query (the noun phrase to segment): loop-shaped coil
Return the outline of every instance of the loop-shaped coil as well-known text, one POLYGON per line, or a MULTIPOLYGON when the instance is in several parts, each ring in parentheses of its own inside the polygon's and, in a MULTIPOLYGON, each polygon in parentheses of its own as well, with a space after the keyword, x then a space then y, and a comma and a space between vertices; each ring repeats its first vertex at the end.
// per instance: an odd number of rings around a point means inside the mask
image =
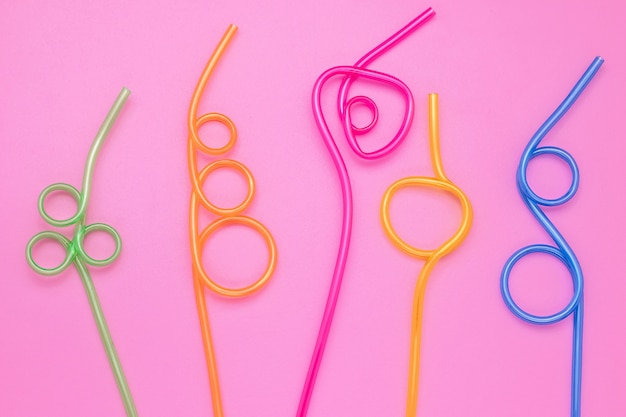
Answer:
POLYGON ((103 313, 90 275, 87 266, 104 266, 110 264, 119 256, 122 246, 121 238, 118 232, 111 226, 101 223, 97 223, 86 225, 85 219, 91 190, 92 178, 96 160, 102 145, 112 126, 131 92, 123 87, 96 135, 88 154, 84 172, 82 190, 78 191, 74 186, 64 183, 56 183, 44 188, 38 199, 38 209, 41 216, 48 224, 57 227, 74 226, 74 235, 72 241, 57 231, 46 231, 38 233, 30 239, 26 246, 26 260, 30 267, 39 274, 46 276, 56 275, 61 273, 73 264, 76 268, 87 294, 88 300, 119 391, 127 416, 136 417, 137 413, 133 399, 103 313), (44 268, 35 261, 33 252, 35 245, 44 240, 51 240, 61 244, 65 251, 65 256, 59 265, 49 268, 44 268), (46 199, 53 193, 66 192, 77 202, 77 211, 67 219, 56 219, 47 212, 45 206, 46 199), (84 248, 84 240, 88 234, 97 231, 101 231, 112 237, 115 246, 111 255, 103 259, 97 259, 89 255, 84 248))
POLYGON ((189 227, 195 295, 207 365, 214 416, 220 417, 224 415, 216 360, 203 286, 207 287, 216 294, 227 297, 245 297, 257 291, 267 284, 276 267, 277 257, 277 250, 275 242, 269 230, 257 220, 242 214, 252 202, 255 192, 255 183, 251 171, 240 162, 229 159, 220 159, 213 161, 198 172, 197 152, 202 152, 210 156, 221 156, 231 150, 237 139, 236 127, 230 118, 220 113, 208 113, 197 117, 199 102, 210 76, 237 29, 236 25, 230 25, 214 51, 205 67, 193 93, 188 114, 188 166, 192 189, 189 214, 189 227), (206 271, 202 262, 202 252, 207 239, 214 233, 230 225, 238 225, 252 229, 261 235, 268 249, 268 260, 265 270, 258 279, 251 284, 240 288, 229 288, 216 282, 206 271), (243 176, 247 184, 247 192, 242 202, 232 207, 222 207, 211 202, 202 189, 204 183, 210 174, 221 168, 234 170, 243 176), (198 131, 200 126, 211 121, 223 124, 229 131, 229 139, 224 146, 216 148, 208 146, 200 139, 198 131), (198 218, 200 205, 218 217, 200 232, 198 218))
POLYGON ((552 207, 564 204, 570 200, 576 193, 578 189, 580 173, 577 164, 572 155, 563 149, 557 147, 548 146, 536 148, 528 153, 528 157, 522 162, 523 166, 523 175, 518 175, 517 183, 520 190, 530 200, 536 204, 549 207, 552 207), (565 193, 559 197, 553 198, 545 198, 540 196, 533 191, 528 181, 527 176, 528 165, 532 159, 539 157, 544 155, 553 155, 563 160, 569 167, 572 174, 572 180, 569 187, 565 193))
POLYGON ((522 154, 516 176, 517 188, 523 201, 541 226, 555 243, 555 246, 536 244, 525 247, 515 252, 505 263, 500 278, 500 289, 505 305, 517 317, 532 324, 543 325, 555 323, 573 315, 573 329, 571 392, 571 417, 580 417, 582 371, 582 345, 584 301, 583 288, 583 273, 575 253, 561 234, 543 211, 540 206, 552 207, 564 204, 572 198, 577 191, 579 183, 579 172, 577 164, 571 154, 558 147, 539 147, 540 142, 564 115, 578 98, 598 71, 604 60, 600 57, 596 57, 589 66, 564 100, 540 127, 530 140, 522 154), (571 276, 574 290, 572 298, 562 310, 550 315, 541 316, 530 313, 522 309, 514 300, 509 287, 510 277, 512 270, 519 260, 533 253, 545 253, 555 258, 566 266, 571 276), (531 160, 542 155, 552 155, 562 159, 567 163, 572 173, 572 181, 567 191, 559 197, 550 199, 541 197, 533 191, 528 182, 527 175, 528 166, 531 160))
POLYGON ((457 247, 467 235, 469 231, 471 223, 471 206, 467 197, 457 186, 447 180, 442 180, 437 178, 416 176, 401 179, 393 183, 386 191, 383 196, 381 208, 381 215, 383 226, 388 238, 400 249, 407 254, 418 258, 425 259, 435 256, 439 257, 449 253, 457 247), (408 243, 397 233, 392 224, 390 213, 390 205, 394 195, 401 189, 411 187, 425 187, 437 189, 447 192, 455 196, 458 200, 462 208, 462 221, 455 233, 439 246, 433 249, 424 249, 416 247, 408 243))
POLYGON ((429 104, 428 108, 429 122, 430 154, 435 177, 412 176, 401 179, 393 183, 384 193, 381 205, 381 221, 386 234, 395 246, 409 255, 426 261, 417 279, 413 300, 409 373, 406 413, 406 417, 415 417, 417 410, 419 373, 421 346, 421 332, 423 317, 423 307, 427 282, 435 265, 442 257, 451 252, 461 244, 468 234, 471 226, 473 215, 472 207, 468 198, 461 189, 449 180, 444 171, 440 153, 438 94, 429 94, 429 104), (451 194, 457 198, 461 206, 462 212, 461 222, 455 233, 435 249, 424 249, 415 247, 402 239, 393 227, 391 220, 390 209, 391 200, 397 191, 406 187, 424 187, 438 189, 451 194))
POLYGON ((323 86, 332 77, 343 76, 337 100, 337 108, 347 142, 354 153, 362 159, 373 160, 381 158, 393 151, 405 139, 413 119, 414 106, 412 93, 406 84, 397 78, 381 72, 369 70, 364 67, 391 48, 434 16, 434 11, 429 8, 365 55, 354 66, 339 66, 328 69, 318 77, 313 88, 312 97, 312 109, 316 124, 335 167, 340 181, 342 196, 342 225, 338 252, 323 315, 301 394, 296 416, 301 417, 306 416, 327 341, 341 287, 349 250, 352 229, 353 203, 350 178, 344 161, 322 111, 321 96, 323 86), (358 78, 379 82, 400 92, 404 101, 404 112, 402 121, 398 130, 387 143, 378 149, 367 152, 362 150, 355 136, 370 132, 376 124, 379 114, 377 105, 371 98, 361 95, 348 99, 349 86, 358 78), (351 120, 351 108, 356 105, 365 105, 372 113, 372 121, 363 127, 356 126, 351 120))

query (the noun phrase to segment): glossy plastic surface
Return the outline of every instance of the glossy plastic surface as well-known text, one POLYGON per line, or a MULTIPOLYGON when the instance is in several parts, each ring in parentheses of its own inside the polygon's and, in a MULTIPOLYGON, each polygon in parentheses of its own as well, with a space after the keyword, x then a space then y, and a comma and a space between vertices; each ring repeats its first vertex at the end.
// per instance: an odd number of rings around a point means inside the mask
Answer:
POLYGON ((424 298, 427 282, 434 267, 441 258, 458 247, 466 237, 469 232, 473 217, 472 208, 468 198, 457 186, 448 179, 444 172, 440 154, 439 137, 438 94, 429 94, 429 130, 431 159, 435 173, 435 177, 412 176, 401 179, 393 183, 386 191, 383 197, 381 207, 381 218, 383 227, 388 238, 400 249, 409 255, 426 261, 418 277, 413 300, 408 390, 406 412, 406 417, 415 417, 417 409, 420 353, 424 298), (390 205, 395 193, 401 189, 411 187, 426 187, 438 189, 452 194, 458 199, 462 209, 462 218, 461 223, 455 234, 435 249, 423 249, 412 246, 401 238, 393 227, 390 214, 390 205))
POLYGON ((533 136, 523 152, 517 172, 517 186, 521 197, 528 208, 556 245, 536 244, 524 247, 515 252, 506 262, 501 275, 501 293, 505 303, 511 312, 521 319, 533 324, 545 325, 555 323, 573 314, 573 328, 571 395, 571 417, 579 417, 581 412, 582 348, 584 305, 583 288, 583 272, 574 252, 565 239, 539 206, 553 207, 564 204, 575 195, 579 184, 579 170, 573 157, 563 149, 556 147, 538 147, 541 141, 571 107, 593 78, 605 60, 600 57, 596 57, 564 100, 543 124, 533 136), (510 292, 509 282, 512 269, 519 260, 533 253, 544 253, 552 256, 567 267, 572 279, 574 294, 566 306, 560 311, 551 315, 539 316, 524 311, 514 300, 510 292), (564 160, 572 171, 572 182, 566 192, 558 198, 550 199, 538 196, 531 188, 527 179, 527 171, 530 160, 541 155, 552 155, 564 160))
POLYGON ((434 16, 434 11, 429 8, 364 56, 353 66, 338 66, 325 71, 317 80, 313 88, 312 101, 313 112, 316 123, 335 166, 341 186, 342 194, 342 225, 339 249, 322 319, 316 342, 296 413, 297 417, 306 416, 325 348, 338 299, 349 250, 353 212, 353 200, 350 179, 345 163, 327 124, 321 106, 321 95, 324 84, 331 78, 337 76, 343 77, 337 100, 337 107, 342 123, 344 133, 352 150, 360 157, 369 160, 381 158, 393 151, 405 138, 411 125, 414 112, 413 96, 409 88, 397 78, 380 72, 368 70, 363 68, 391 48, 434 16), (360 77, 376 81, 398 90, 404 99, 405 113, 399 129, 387 144, 376 150, 365 153, 359 146, 356 136, 369 132, 375 125, 378 118, 378 110, 373 100, 365 96, 358 96, 348 99, 348 91, 351 84, 360 77), (364 128, 357 127, 352 123, 350 108, 358 103, 364 105, 373 112, 372 122, 364 128))
POLYGON ((268 229, 255 219, 241 214, 252 201, 255 189, 254 179, 249 169, 239 162, 228 159, 215 160, 198 172, 197 151, 202 152, 210 156, 218 156, 226 153, 235 145, 237 134, 234 123, 227 116, 217 113, 208 113, 198 117, 198 108, 200 100, 210 76, 236 31, 237 27, 231 24, 223 36, 204 69, 194 91, 188 114, 188 160, 189 174, 192 184, 192 191, 189 209, 189 229, 195 294, 208 370, 214 416, 220 417, 224 415, 217 367, 204 291, 204 285, 219 295, 230 297, 244 297, 257 291, 265 285, 271 276, 276 266, 277 252, 274 240, 268 229), (250 228, 262 236, 268 248, 269 254, 267 266, 261 277, 250 285, 240 288, 228 288, 217 283, 208 275, 202 263, 202 250, 208 238, 218 230, 229 225, 238 225, 250 228), (237 171, 246 179, 248 186, 248 193, 241 203, 233 207, 221 207, 210 202, 202 189, 202 185, 208 176, 218 168, 228 168, 237 171), (226 145, 220 148, 211 148, 201 141, 198 130, 201 125, 210 122, 221 123, 227 127, 230 133, 230 137, 226 145), (201 206, 218 217, 200 232, 198 217, 201 206))
POLYGON ((29 240, 26 247, 26 259, 31 268, 41 275, 50 276, 59 274, 73 263, 76 268, 87 293, 90 306, 100 334, 110 364, 128 416, 137 416, 136 408, 109 330, 94 286, 88 270, 87 266, 104 266, 113 262, 120 255, 122 242, 119 233, 111 226, 100 223, 86 225, 86 215, 91 189, 91 183, 97 156, 107 135, 131 92, 123 87, 100 128, 93 142, 88 155, 84 173, 82 191, 78 190, 70 184, 60 183, 53 184, 45 188, 40 195, 38 201, 39 213, 46 222, 52 226, 61 227, 75 226, 73 240, 68 239, 65 235, 55 231, 46 231, 38 233, 29 240), (61 244, 65 251, 65 258, 57 267, 45 268, 37 264, 33 256, 33 249, 38 242, 46 239, 55 241, 61 244), (115 244, 113 254, 104 259, 96 259, 88 255, 85 250, 83 244, 85 238, 90 232, 101 231, 111 235, 115 244), (45 207, 45 200, 50 194, 64 192, 70 195, 77 203, 77 212, 68 219, 56 219, 47 213, 45 207))

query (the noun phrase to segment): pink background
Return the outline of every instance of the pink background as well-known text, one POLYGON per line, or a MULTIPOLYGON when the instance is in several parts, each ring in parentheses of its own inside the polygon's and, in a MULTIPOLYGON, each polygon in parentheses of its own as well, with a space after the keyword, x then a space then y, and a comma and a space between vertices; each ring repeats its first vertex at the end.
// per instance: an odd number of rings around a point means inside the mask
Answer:
MULTIPOLYGON (((211 416, 210 398, 192 285, 187 225, 189 190, 186 157, 186 111, 200 71, 229 23, 241 27, 210 82, 201 109, 225 113, 235 121, 241 138, 229 157, 247 164, 257 180, 257 195, 248 213, 272 231, 279 249, 279 265, 267 288, 247 299, 225 300, 207 292, 227 416, 294 416, 321 317, 335 259, 340 225, 340 193, 336 174, 316 128, 309 105, 315 77, 331 66, 351 63, 430 5, 439 15, 371 67, 403 79, 413 90, 417 111, 410 137, 390 158, 372 163, 355 158, 337 134, 353 180, 356 205, 353 242, 340 300, 310 410, 310 417, 404 415, 412 291, 422 263, 401 253, 383 236, 378 211, 382 193, 395 179, 410 175, 432 175, 426 142, 427 92, 440 92, 442 154, 447 174, 470 196, 476 215, 468 240, 435 268, 426 296, 419 416, 550 417, 569 415, 572 319, 547 327, 529 326, 507 311, 499 292, 499 274, 507 256, 527 243, 552 243, 523 205, 515 187, 515 170, 525 144, 597 54, 607 60, 586 92, 543 143, 563 147, 574 155, 581 169, 581 188, 573 201, 548 213, 579 256, 585 275, 583 416, 624 416, 626 383, 626 282, 623 278, 626 221, 624 108, 626 63, 624 50, 626 5, 612 0, 499 1, 396 1, 393 7, 383 0, 253 1, 20 1, 0 4, 0 216, 2 220, 0 302, 0 416, 121 416, 124 411, 82 287, 74 268, 53 279, 38 276, 25 264, 24 248, 31 235, 48 228, 36 211, 37 197, 44 187, 59 180, 80 186, 85 159, 92 138, 122 85, 133 91, 98 160, 87 222, 105 222, 119 229, 124 242, 122 255, 112 266, 91 272, 141 416, 211 416)), ((422 190, 400 194, 393 206, 394 225, 412 242, 433 246, 458 225, 460 211, 452 197, 422 190)), ((516 299, 531 311, 548 314, 567 303, 572 282, 563 266, 538 255, 515 270, 512 285, 516 299)), ((211 240, 205 259, 222 284, 236 285, 251 281, 265 264, 265 248, 254 234, 234 228, 211 240)), ((535 188, 553 196, 565 187, 570 178, 565 164, 548 159, 534 162, 529 176, 535 188)), ((217 202, 234 202, 243 193, 243 182, 231 173, 220 172, 206 186, 217 202)), ((394 129, 397 99, 367 84, 352 91, 376 92, 383 119, 380 136, 394 129)), ((335 81, 326 87, 327 114, 336 128, 335 81)), ((60 257, 60 249, 48 244, 37 251, 43 263, 60 257)))

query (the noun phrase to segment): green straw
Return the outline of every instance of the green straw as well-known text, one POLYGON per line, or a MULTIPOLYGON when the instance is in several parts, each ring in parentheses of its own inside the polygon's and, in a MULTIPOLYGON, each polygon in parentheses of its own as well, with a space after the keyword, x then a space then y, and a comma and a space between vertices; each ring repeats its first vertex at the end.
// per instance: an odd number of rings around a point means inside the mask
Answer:
POLYGON ((92 280, 88 270, 87 265, 104 266, 113 262, 120 254, 122 242, 119 233, 112 227, 106 224, 98 223, 87 225, 85 221, 87 206, 91 192, 91 186, 95 162, 101 147, 130 93, 128 89, 123 87, 96 135, 89 152, 84 172, 82 192, 69 184, 63 183, 55 183, 45 188, 40 195, 38 201, 39 213, 48 224, 59 227, 75 226, 73 239, 69 240, 66 236, 55 231, 46 231, 38 233, 29 240, 26 247, 26 261, 35 272, 45 276, 55 275, 61 273, 71 264, 75 265, 86 292, 93 315, 95 320, 124 405, 127 416, 137 417, 137 412, 133 399, 109 330, 92 280), (42 239, 49 239, 57 241, 65 248, 66 254, 60 265, 52 268, 44 268, 37 264, 33 257, 33 246, 42 239), (48 195, 54 192, 65 192, 71 195, 77 203, 78 208, 74 215, 66 219, 55 219, 48 214, 45 209, 45 201, 48 195), (89 256, 84 250, 83 243, 86 235, 95 231, 102 231, 110 235, 116 244, 113 254, 105 259, 96 259, 89 256))

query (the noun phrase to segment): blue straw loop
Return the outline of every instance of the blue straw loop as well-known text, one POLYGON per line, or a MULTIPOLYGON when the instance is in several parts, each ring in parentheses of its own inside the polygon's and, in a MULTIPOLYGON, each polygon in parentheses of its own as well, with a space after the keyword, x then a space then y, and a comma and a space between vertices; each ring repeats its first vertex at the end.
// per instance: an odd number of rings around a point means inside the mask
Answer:
POLYGON ((575 195, 578 189, 580 175, 578 166, 572 155, 563 149, 557 147, 550 146, 537 148, 521 163, 525 164, 522 171, 518 172, 517 183, 520 191, 536 204, 548 207, 558 206, 566 203, 575 195), (567 163, 572 174, 572 181, 567 191, 562 196, 555 198, 545 198, 540 196, 533 191, 527 180, 527 173, 528 163, 533 159, 543 155, 550 155, 558 157, 567 163))
POLYGON ((505 304, 511 312, 519 318, 531 324, 544 325, 556 323, 572 315, 573 325, 571 395, 571 417, 580 417, 581 407, 582 359, 582 343, 584 308, 583 284, 583 274, 578 259, 568 243, 540 207, 555 207, 566 203, 575 195, 578 189, 580 176, 578 167, 572 155, 560 148, 551 146, 538 147, 540 142, 564 115, 578 98, 598 71, 604 61, 601 57, 596 57, 563 101, 541 126, 528 143, 523 153, 518 167, 516 179, 518 190, 523 201, 541 226, 555 243, 555 246, 543 244, 535 244, 519 249, 506 262, 501 274, 500 289, 505 304), (511 294, 509 285, 511 271, 520 259, 533 253, 544 253, 557 259, 566 266, 572 278, 574 293, 567 305, 561 310, 554 314, 543 316, 532 314, 522 309, 514 300, 511 294), (530 187, 527 177, 528 165, 532 159, 543 155, 550 155, 563 159, 568 165, 572 174, 572 181, 567 191, 558 198, 544 198, 535 193, 530 187))
POLYGON ((582 275, 577 274, 568 260, 559 248, 548 245, 538 244, 527 246, 515 252, 507 262, 502 273, 502 295, 507 306, 514 314, 523 320, 532 324, 552 324, 561 321, 570 315, 578 305, 582 295, 583 286, 582 275), (554 314, 545 316, 535 315, 527 312, 520 307, 514 300, 510 292, 509 284, 511 271, 518 261, 524 257, 533 253, 544 253, 553 256, 565 265, 568 269, 573 279, 574 293, 568 304, 560 311, 554 314))

